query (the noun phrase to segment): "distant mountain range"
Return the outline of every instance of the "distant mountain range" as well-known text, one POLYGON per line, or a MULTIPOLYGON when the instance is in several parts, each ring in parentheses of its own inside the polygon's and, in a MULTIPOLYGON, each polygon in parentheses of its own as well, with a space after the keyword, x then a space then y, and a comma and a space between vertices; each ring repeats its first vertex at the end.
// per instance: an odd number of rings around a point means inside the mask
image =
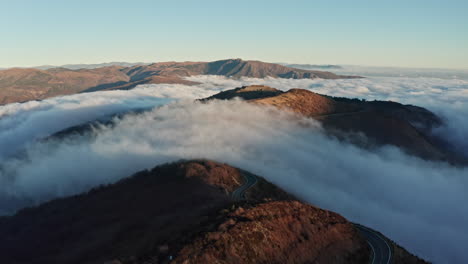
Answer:
POLYGON ((316 69, 323 70, 338 70, 343 69, 343 67, 339 65, 332 65, 326 64, 328 65, 307 64, 296 64, 278 63, 284 66, 301 69, 308 69, 312 70, 316 69))
POLYGON ((69 64, 57 66, 49 65, 45 65, 33 67, 30 68, 32 68, 45 70, 55 68, 64 68, 73 70, 84 69, 93 69, 105 67, 116 66, 129 67, 141 65, 147 65, 152 63, 147 63, 139 62, 135 63, 121 62, 107 62, 109 63, 89 64, 69 64))
POLYGON ((35 69, 46 70, 56 68, 64 68, 72 70, 87 69, 94 69, 98 68, 115 66, 130 67, 140 65, 147 65, 152 63, 135 62, 137 63, 121 62, 107 62, 109 63, 87 64, 76 64, 54 65, 44 65, 28 67, 8 67, 0 68, 0 71, 14 68, 29 69, 35 69))
MULTIPOLYGON (((93 69, 105 67, 117 66, 128 67, 155 64, 151 63, 138 62, 134 63, 124 62, 107 62, 109 63, 87 64, 76 64, 54 65, 45 65, 29 67, 16 67, 0 68, 0 70, 4 70, 12 68, 30 68, 37 69, 46 70, 54 68, 64 68, 73 70, 84 69, 93 69)), ((331 70, 342 69, 343 67, 339 65, 323 64, 300 64, 278 63, 274 63, 288 67, 302 69, 312 69, 331 70)))
MULTIPOLYGON (((122 66, 118 65, 94 68, 100 65, 90 65, 85 69, 51 68, 42 66, 46 69, 20 68, 14 68, 0 71, 0 104, 4 104, 32 100, 43 99, 54 96, 93 91, 123 89, 131 89, 141 84, 173 83, 186 84, 198 84, 184 79, 184 77, 196 75, 217 75, 235 78, 247 77, 258 78, 272 77, 277 78, 310 79, 319 78, 325 79, 358 78, 360 76, 353 76, 337 75, 331 72, 299 69, 288 67, 282 65, 257 61, 246 61, 239 59, 230 59, 211 62, 165 62, 141 65, 122 66)), ((74 67, 83 67, 75 65, 74 67)))

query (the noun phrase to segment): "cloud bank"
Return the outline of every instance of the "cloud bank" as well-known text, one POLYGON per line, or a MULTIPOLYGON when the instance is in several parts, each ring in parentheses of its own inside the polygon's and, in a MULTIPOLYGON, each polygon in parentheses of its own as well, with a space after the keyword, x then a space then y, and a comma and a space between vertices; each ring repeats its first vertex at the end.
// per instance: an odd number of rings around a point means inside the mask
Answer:
POLYGON ((42 201, 58 196, 78 193, 98 184, 112 182, 139 170, 177 159, 208 158, 231 164, 264 176, 271 181, 311 203, 341 213, 350 220, 362 223, 380 230, 415 253, 441 263, 466 262, 465 251, 468 215, 468 208, 462 205, 467 201, 468 173, 466 169, 452 168, 444 164, 431 163, 407 156, 395 148, 384 148, 375 153, 368 152, 349 145, 344 145, 323 135, 319 122, 303 118, 300 126, 297 117, 272 109, 264 109, 239 101, 204 104, 188 102, 174 103, 138 116, 131 116, 118 120, 115 127, 97 129, 95 138, 83 138, 55 144, 39 143, 28 151, 29 161, 8 161, 3 172, 13 176, 2 183, 2 192, 27 201, 42 201))
POLYGON ((444 115, 448 124, 435 133, 452 133, 451 141, 458 144, 460 151, 466 151, 467 109, 468 83, 461 80, 394 78, 374 78, 354 80, 330 80, 244 79, 236 80, 213 76, 196 76, 189 79, 204 83, 196 86, 173 85, 145 85, 131 91, 107 92, 60 97, 43 101, 9 105, 0 107, 0 161, 0 214, 56 197, 79 193, 100 184, 113 182, 134 172, 177 159, 206 158, 228 163, 246 169, 263 176, 299 197, 318 206, 338 212, 351 220, 376 228, 414 253, 438 263, 468 263, 465 247, 468 242, 468 207, 464 206, 468 198, 468 172, 466 168, 455 168, 442 163, 426 162, 404 154, 396 148, 388 147, 371 152, 341 143, 324 135, 320 123, 268 108, 260 108, 241 101, 225 101, 200 104, 187 99, 209 96, 219 91, 249 84, 264 84, 285 90, 295 87, 303 88, 325 94, 372 99, 388 99, 425 106, 444 115), (151 107, 162 106, 140 115, 131 115, 115 119, 115 127, 97 127, 93 137, 84 136, 52 142, 38 142, 34 140, 48 135, 66 127, 127 110, 151 107), (28 141, 26 159, 11 158, 11 151, 25 145, 28 141), (179 102, 169 103, 163 98, 179 98, 179 102), (7 152, 3 146, 10 146, 7 152))
POLYGON ((211 92, 216 86, 219 91, 245 85, 263 84, 283 90, 287 90, 291 88, 300 88, 309 90, 313 92, 339 97, 359 98, 370 100, 387 100, 424 107, 435 113, 445 121, 445 125, 433 132, 448 139, 448 143, 460 153, 468 157, 468 117, 468 80, 456 79, 425 78, 393 77, 376 77, 361 79, 330 80, 316 79, 311 80, 305 79, 282 79, 268 78, 264 79, 246 78, 235 80, 217 76, 194 76, 187 79, 203 83, 200 87, 206 87, 211 92))
POLYGON ((167 103, 170 99, 158 98, 151 89, 137 89, 130 91, 119 91, 88 93, 53 98, 41 101, 31 101, 24 103, 17 103, 0 106, 0 160, 12 154, 14 154, 35 140, 40 139, 67 128, 95 120, 102 119, 107 119, 114 114, 136 110, 149 108, 167 103))
POLYGON ((310 65, 306 64, 298 65, 297 64, 293 67, 309 70, 329 70, 342 75, 356 75, 368 77, 398 77, 421 78, 457 79, 468 80, 468 69, 448 69, 426 68, 414 68, 392 67, 378 67, 354 65, 340 65, 336 68, 319 67, 321 65, 310 65))

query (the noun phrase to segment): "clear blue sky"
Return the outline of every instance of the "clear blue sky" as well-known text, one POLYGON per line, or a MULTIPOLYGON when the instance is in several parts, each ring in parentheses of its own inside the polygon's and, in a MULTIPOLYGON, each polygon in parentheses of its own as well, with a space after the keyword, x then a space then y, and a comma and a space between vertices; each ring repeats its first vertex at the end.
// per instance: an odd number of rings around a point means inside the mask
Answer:
POLYGON ((320 64, 347 64, 414 67, 468 68, 468 0, 421 1, 417 0, 361 1, 267 0, 235 0, 231 1, 191 0, 111 0, 76 1, 36 0, 0 0, 0 67, 45 65, 43 64, 96 63, 114 61, 142 62, 195 60, 203 61, 227 58, 257 59, 263 61, 320 64))

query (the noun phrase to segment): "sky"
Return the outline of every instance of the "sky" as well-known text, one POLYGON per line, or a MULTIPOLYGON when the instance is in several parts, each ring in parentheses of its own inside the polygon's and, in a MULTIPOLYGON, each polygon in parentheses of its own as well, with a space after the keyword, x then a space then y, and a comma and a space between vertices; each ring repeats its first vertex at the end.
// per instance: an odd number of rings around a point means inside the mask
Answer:
POLYGON ((206 61, 229 58, 238 58, 277 62, 321 64, 342 64, 382 66, 468 69, 468 1, 456 0, 433 1, 407 0, 380 1, 294 0, 287 1, 261 0, 214 1, 210 0, 174 0, 170 1, 144 0, 125 1, 115 0, 48 1, 24 0, 10 1, 0 0, 0 68, 83 63, 98 63, 115 61, 138 62, 179 61, 206 61))

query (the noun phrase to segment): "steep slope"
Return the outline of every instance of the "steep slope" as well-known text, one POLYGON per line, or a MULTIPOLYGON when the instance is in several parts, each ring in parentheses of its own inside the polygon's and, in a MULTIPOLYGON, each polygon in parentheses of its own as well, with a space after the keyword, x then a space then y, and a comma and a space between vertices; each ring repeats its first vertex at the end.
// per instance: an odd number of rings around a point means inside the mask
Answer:
POLYGON ((0 71, 0 104, 41 99, 54 96, 71 94, 81 92, 90 92, 103 90, 126 89, 131 89, 141 84, 174 83, 192 85, 197 83, 188 81, 182 78, 194 75, 219 75, 236 78, 243 77, 251 77, 262 78, 266 77, 283 78, 322 78, 327 79, 350 78, 357 78, 353 76, 341 76, 328 72, 303 70, 285 67, 281 65, 256 61, 245 61, 238 59, 231 59, 212 62, 165 62, 146 65, 137 65, 128 67, 116 66, 88 69, 73 70, 65 68, 53 68, 45 70, 35 69, 10 69, 0 71))
MULTIPOLYGON (((173 163, 156 167, 151 170, 139 172, 128 178, 107 186, 103 186, 81 195, 51 201, 37 207, 25 209, 13 216, 0 218, 0 262, 12 264, 23 263, 33 264, 38 263, 204 263, 331 263, 364 263, 370 258, 370 250, 365 240, 351 223, 337 214, 297 201, 291 196, 260 177, 251 175, 259 181, 246 191, 246 200, 233 200, 232 193, 246 183, 245 175, 250 173, 226 165, 210 161, 199 160, 173 163)), ((403 254, 411 260, 419 260, 403 250, 403 254)))

